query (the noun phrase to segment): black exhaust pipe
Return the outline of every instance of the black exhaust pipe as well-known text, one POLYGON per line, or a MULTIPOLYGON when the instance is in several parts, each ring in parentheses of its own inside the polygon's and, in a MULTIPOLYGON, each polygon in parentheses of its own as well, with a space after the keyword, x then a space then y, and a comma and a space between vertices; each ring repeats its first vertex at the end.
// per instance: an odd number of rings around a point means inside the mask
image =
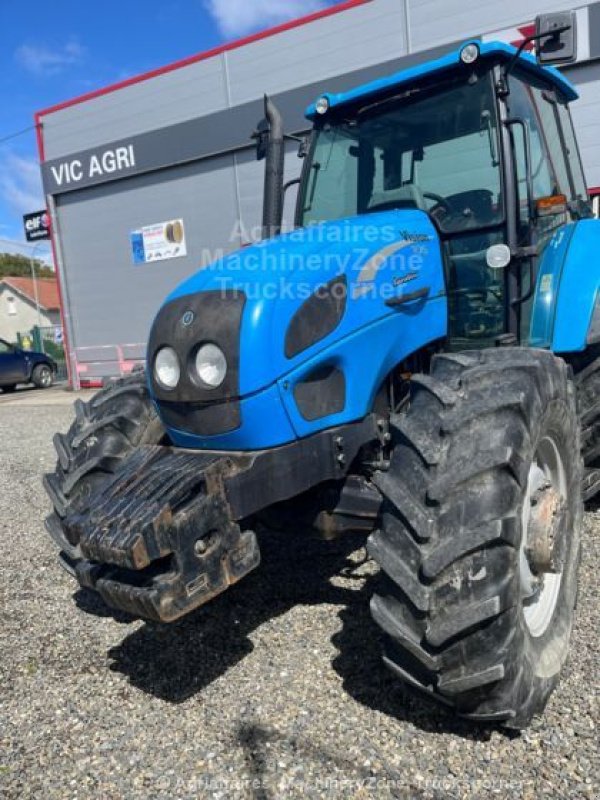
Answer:
POLYGON ((265 94, 265 115, 268 126, 268 141, 266 153, 264 188, 263 215, 262 225, 263 229, 263 238, 269 238, 280 233, 282 225, 283 209, 284 153, 284 132, 282 116, 271 99, 265 94))

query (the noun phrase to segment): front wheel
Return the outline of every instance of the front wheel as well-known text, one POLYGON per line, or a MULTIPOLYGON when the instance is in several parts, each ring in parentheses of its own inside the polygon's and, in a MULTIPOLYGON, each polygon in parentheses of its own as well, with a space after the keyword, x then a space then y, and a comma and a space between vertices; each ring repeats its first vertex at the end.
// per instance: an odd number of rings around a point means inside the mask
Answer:
POLYGON ((544 708, 566 659, 575 602, 582 510, 580 440, 574 387, 566 363, 543 350, 503 349, 436 356, 430 376, 415 376, 407 415, 391 419, 397 440, 388 471, 376 474, 374 480, 384 496, 381 526, 369 539, 369 550, 383 570, 382 589, 372 600, 372 615, 385 634, 385 662, 400 678, 466 717, 523 729, 544 708))
POLYGON ((75 401, 75 418, 67 434, 55 433, 54 442, 58 457, 55 471, 44 476, 44 485, 54 508, 46 520, 47 530, 61 550, 61 564, 72 573, 75 564, 81 557, 79 542, 72 539, 64 524, 64 518, 73 511, 83 514, 89 513, 95 492, 105 485, 131 454, 141 445, 156 445, 166 440, 166 434, 149 394, 143 372, 135 372, 127 376, 110 382, 86 403, 79 399, 75 401))
POLYGON ((37 388, 45 389, 52 386, 54 379, 53 372, 50 366, 46 364, 40 364, 34 368, 32 375, 32 381, 37 388))

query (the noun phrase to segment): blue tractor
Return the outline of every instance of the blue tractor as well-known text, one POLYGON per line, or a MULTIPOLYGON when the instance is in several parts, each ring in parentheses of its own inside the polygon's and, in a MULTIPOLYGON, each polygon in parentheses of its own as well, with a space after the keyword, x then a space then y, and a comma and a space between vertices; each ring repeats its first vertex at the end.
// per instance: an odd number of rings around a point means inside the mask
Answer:
POLYGON ((314 130, 299 146, 303 164, 294 228, 282 234, 284 138, 282 120, 271 100, 256 134, 258 157, 265 157, 264 239, 201 269, 167 297, 154 322, 147 347, 147 369, 107 384, 89 403, 75 402, 76 419, 67 434, 54 436, 59 464, 44 482, 55 509, 46 523, 66 569, 113 607, 150 620, 171 622, 210 600, 260 564, 256 530, 266 523, 288 533, 304 525, 330 537, 358 531, 368 536, 368 552, 381 568, 379 588, 371 601, 372 616, 382 632, 385 664, 401 679, 466 717, 521 728, 544 708, 566 658, 575 604, 583 505, 600 490, 600 223, 593 219, 570 113, 577 91, 551 64, 574 58, 574 15, 540 16, 535 37, 537 57, 501 43, 468 42, 454 53, 339 94, 324 94, 306 111, 314 130))

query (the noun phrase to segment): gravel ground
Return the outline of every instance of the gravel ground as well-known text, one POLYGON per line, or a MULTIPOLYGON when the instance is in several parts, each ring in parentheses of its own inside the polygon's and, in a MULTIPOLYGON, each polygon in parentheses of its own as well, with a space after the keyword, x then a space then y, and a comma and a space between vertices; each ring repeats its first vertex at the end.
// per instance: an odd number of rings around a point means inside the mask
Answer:
POLYGON ((587 513, 579 605, 570 661, 543 719, 522 735, 467 725, 400 687, 380 666, 377 638, 367 612, 374 576, 359 542, 328 544, 269 535, 262 538, 263 563, 260 570, 184 621, 165 627, 114 617, 90 594, 78 590, 56 563, 54 546, 42 528, 48 505, 39 478, 53 467, 52 432, 68 427, 72 412, 66 404, 44 405, 30 398, 27 403, 0 404, 0 605, 0 796, 10 798, 160 798, 164 797, 341 798, 441 798, 497 796, 503 798, 600 798, 597 741, 598 632, 600 512, 587 513))

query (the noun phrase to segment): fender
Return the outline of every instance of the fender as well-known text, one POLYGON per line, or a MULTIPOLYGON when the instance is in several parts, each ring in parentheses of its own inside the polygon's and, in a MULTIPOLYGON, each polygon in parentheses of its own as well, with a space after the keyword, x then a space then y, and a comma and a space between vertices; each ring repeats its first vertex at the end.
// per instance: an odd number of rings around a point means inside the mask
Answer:
POLYGON ((543 254, 538 275, 534 300, 529 338, 529 345, 536 347, 550 348, 553 352, 562 353, 582 351, 586 349, 594 312, 600 293, 600 220, 587 219, 563 226, 553 236, 543 254))

